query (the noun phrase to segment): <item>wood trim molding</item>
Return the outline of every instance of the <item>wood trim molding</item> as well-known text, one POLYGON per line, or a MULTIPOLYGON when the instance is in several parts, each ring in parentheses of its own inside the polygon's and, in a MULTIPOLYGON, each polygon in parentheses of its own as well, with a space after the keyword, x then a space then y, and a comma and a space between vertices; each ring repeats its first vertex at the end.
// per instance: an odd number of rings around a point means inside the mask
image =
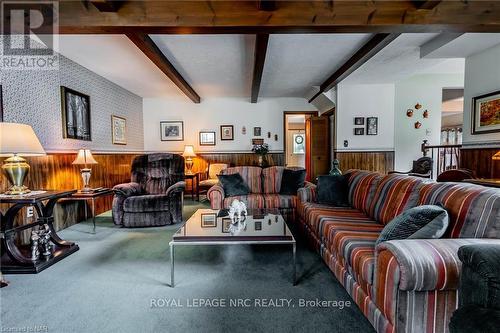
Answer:
POLYGON ((123 5, 124 1, 114 0, 91 0, 90 3, 96 7, 100 12, 117 12, 122 5, 123 5))
POLYGON ((257 34, 255 42, 254 60, 253 77, 252 82, 251 99, 251 103, 257 103, 260 89, 261 82, 265 61, 267 51, 269 36, 268 34, 257 34))
POLYGON ((200 97, 189 84, 175 68, 172 64, 149 36, 149 35, 142 33, 135 33, 131 32, 126 34, 127 37, 151 60, 174 84, 189 98, 195 103, 200 103, 201 99, 200 97))

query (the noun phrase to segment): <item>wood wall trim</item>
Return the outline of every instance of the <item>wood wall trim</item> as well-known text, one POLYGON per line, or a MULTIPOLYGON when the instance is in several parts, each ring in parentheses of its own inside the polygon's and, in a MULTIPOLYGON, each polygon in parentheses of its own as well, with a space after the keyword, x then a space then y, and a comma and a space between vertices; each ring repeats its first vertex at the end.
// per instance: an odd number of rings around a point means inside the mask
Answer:
POLYGON ((390 171, 394 170, 394 151, 376 152, 371 151, 365 152, 351 152, 337 151, 335 154, 340 163, 341 170, 345 172, 350 169, 358 169, 372 171, 386 174, 390 171))
POLYGON ((478 178, 500 178, 500 161, 493 161, 492 159, 493 155, 499 151, 499 148, 479 148, 475 149, 460 149, 460 167, 472 170, 478 178))

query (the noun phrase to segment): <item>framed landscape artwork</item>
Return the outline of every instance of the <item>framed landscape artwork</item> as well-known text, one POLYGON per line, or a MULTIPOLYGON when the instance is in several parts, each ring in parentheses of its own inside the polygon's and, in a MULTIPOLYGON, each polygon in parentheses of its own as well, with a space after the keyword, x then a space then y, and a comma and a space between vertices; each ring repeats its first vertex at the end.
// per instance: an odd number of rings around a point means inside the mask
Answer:
POLYGON ((126 137, 126 119, 118 116, 113 115, 111 116, 112 130, 112 143, 114 144, 125 145, 127 144, 126 137))
POLYGON ((233 125, 222 125, 220 126, 221 134, 220 140, 234 140, 234 129, 233 125))
POLYGON ((378 133, 378 118, 376 117, 367 117, 366 120, 367 123, 366 132, 367 135, 377 135, 378 133))
POLYGON ((91 141, 90 97, 86 95, 61 85, 61 96, 63 128, 63 137, 66 138, 91 141))
POLYGON ((472 134, 478 134, 500 132, 500 91, 496 91, 491 93, 479 96, 473 98, 472 104, 473 109, 472 116, 472 134))
POLYGON ((184 139, 184 134, 183 121, 161 121, 160 124, 160 131, 161 141, 183 141, 184 139))
POLYGON ((216 133, 212 131, 200 131, 199 136, 199 138, 200 142, 199 141, 200 146, 215 146, 216 142, 215 135, 216 137, 216 133))

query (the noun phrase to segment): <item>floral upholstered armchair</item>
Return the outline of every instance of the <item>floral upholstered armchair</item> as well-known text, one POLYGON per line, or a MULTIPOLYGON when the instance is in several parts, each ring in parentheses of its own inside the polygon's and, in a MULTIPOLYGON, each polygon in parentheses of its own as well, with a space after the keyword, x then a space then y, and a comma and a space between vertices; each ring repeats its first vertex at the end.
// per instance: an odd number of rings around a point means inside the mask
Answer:
POLYGON ((114 224, 126 227, 138 227, 161 226, 174 223, 182 222, 182 199, 185 188, 184 175, 184 159, 181 155, 161 153, 137 156, 132 163, 131 172, 131 182, 117 185, 113 188, 115 195, 114 195, 112 211, 114 224))

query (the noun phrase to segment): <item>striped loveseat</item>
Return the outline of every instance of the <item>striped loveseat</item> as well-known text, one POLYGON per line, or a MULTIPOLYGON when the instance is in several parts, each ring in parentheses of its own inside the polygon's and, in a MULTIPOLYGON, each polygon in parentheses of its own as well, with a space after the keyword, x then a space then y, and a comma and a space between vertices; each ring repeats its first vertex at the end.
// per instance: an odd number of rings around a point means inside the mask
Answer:
POLYGON ((457 292, 461 264, 457 254, 459 247, 469 244, 500 243, 500 190, 464 183, 437 183, 419 178, 399 175, 384 175, 363 171, 355 170, 350 172, 349 183, 349 208, 338 208, 315 203, 316 191, 315 186, 299 189, 297 210, 299 225, 320 255, 378 332, 447 332, 449 320, 458 303, 457 292), (429 240, 420 239, 388 241, 375 246, 376 241, 385 224, 405 210, 423 204, 441 204, 449 211, 450 225, 444 238, 429 240))
MULTIPOLYGON (((282 175, 285 167, 280 166, 276 166, 265 168, 250 166, 240 166, 225 169, 220 173, 225 175, 239 173, 250 188, 250 194, 243 196, 238 196, 226 197, 223 188, 219 185, 215 185, 208 191, 207 196, 210 201, 212 209, 221 209, 228 208, 234 199, 244 201, 248 208, 260 209, 265 208, 279 209, 285 220, 290 222, 295 221, 295 214, 298 200, 296 195, 286 195, 280 194, 282 175)), ((305 187, 313 185, 306 182, 305 187)), ((289 168, 295 170, 299 168, 289 168)))

